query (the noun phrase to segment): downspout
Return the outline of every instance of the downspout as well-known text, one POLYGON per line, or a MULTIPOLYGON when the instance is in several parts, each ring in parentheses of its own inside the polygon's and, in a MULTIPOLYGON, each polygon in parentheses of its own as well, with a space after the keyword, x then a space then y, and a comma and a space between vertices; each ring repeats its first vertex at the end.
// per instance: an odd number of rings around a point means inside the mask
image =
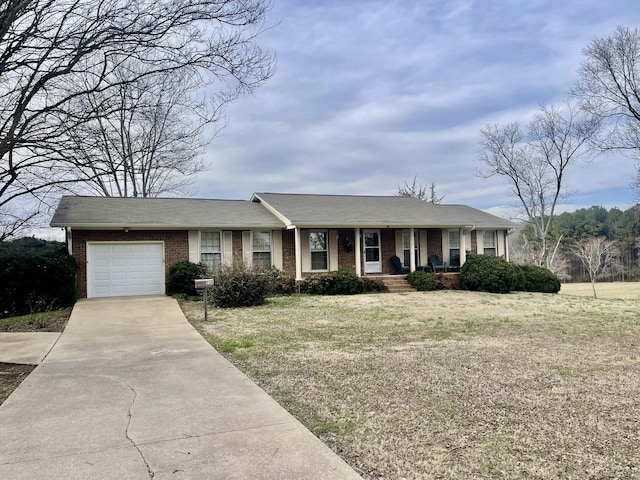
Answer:
POLYGON ((65 238, 69 255, 73 256, 72 232, 72 231, 71 227, 66 227, 65 230, 65 238))
POLYGON ((361 261, 362 260, 361 255, 361 245, 360 232, 360 228, 355 228, 355 259, 356 275, 361 278, 362 274, 361 261))

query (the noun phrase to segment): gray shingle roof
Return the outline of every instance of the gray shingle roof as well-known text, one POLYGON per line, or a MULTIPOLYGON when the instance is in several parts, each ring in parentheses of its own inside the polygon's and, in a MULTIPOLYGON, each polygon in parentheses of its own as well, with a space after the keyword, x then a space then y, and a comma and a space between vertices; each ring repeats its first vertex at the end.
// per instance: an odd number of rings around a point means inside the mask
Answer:
POLYGON ((479 228, 514 228, 517 224, 465 205, 434 205, 415 198, 406 197, 384 196, 316 195, 297 194, 255 193, 251 200, 263 202, 267 207, 281 214, 282 220, 289 225, 295 225, 299 227, 316 226, 338 227, 342 226, 381 227, 438 227, 442 228, 472 226, 479 228))
POLYGON ((235 200, 185 199, 165 198, 128 198, 65 196, 61 200, 51 222, 51 227, 93 227, 184 228, 213 228, 217 227, 228 228, 283 228, 284 224, 266 209, 254 202, 235 200))
POLYGON ((161 198, 128 198, 67 196, 62 198, 51 222, 52 227, 93 228, 176 228, 189 229, 212 228, 240 229, 253 228, 282 228, 286 226, 309 227, 415 227, 454 228, 458 227, 495 228, 513 228, 517 225, 504 219, 464 205, 433 205, 415 198, 383 196, 316 195, 296 194, 257 193, 252 196, 253 201, 161 198))

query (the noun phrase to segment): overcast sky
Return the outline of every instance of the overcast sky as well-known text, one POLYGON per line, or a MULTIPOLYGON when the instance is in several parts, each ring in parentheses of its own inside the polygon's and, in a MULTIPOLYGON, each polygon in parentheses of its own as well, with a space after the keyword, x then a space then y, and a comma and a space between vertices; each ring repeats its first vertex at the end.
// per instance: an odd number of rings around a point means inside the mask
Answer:
MULTIPOLYGON (((477 176, 479 130, 488 123, 527 122, 540 104, 560 104, 574 83, 583 48, 594 38, 610 35, 618 25, 640 26, 640 11, 637 0, 428 0, 412 1, 344 0, 334 1, 275 0, 267 22, 274 26, 261 36, 261 45, 277 55, 277 73, 253 95, 238 100, 227 109, 228 125, 211 145, 207 155, 212 170, 199 175, 195 188, 199 197, 248 199, 253 191, 305 193, 394 195, 398 185, 415 177, 423 184, 435 183, 444 203, 462 203, 497 213, 501 206, 513 204, 507 184, 500 180, 483 180, 477 176)), ((628 207, 635 201, 628 185, 634 171, 633 160, 610 156, 570 168, 567 185, 573 193, 563 210, 594 205, 628 207)))

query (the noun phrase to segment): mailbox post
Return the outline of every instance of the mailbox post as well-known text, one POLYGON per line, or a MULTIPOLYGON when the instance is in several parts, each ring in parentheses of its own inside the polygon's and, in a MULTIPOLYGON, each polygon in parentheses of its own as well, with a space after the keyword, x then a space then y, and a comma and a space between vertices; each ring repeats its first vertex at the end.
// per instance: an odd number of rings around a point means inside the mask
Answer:
POLYGON ((204 310, 204 318, 205 322, 208 321, 208 310, 207 287, 209 286, 213 286, 215 281, 211 278, 209 279, 195 279, 195 288, 198 290, 203 290, 204 310))

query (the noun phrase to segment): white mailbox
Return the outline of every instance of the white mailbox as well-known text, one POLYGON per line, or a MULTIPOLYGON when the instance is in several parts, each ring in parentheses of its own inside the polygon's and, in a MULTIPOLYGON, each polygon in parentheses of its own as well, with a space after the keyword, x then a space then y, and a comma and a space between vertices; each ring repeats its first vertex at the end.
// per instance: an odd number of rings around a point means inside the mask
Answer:
POLYGON ((198 289, 203 289, 208 286, 213 286, 214 284, 214 280, 212 279, 195 279, 195 288, 198 289))

